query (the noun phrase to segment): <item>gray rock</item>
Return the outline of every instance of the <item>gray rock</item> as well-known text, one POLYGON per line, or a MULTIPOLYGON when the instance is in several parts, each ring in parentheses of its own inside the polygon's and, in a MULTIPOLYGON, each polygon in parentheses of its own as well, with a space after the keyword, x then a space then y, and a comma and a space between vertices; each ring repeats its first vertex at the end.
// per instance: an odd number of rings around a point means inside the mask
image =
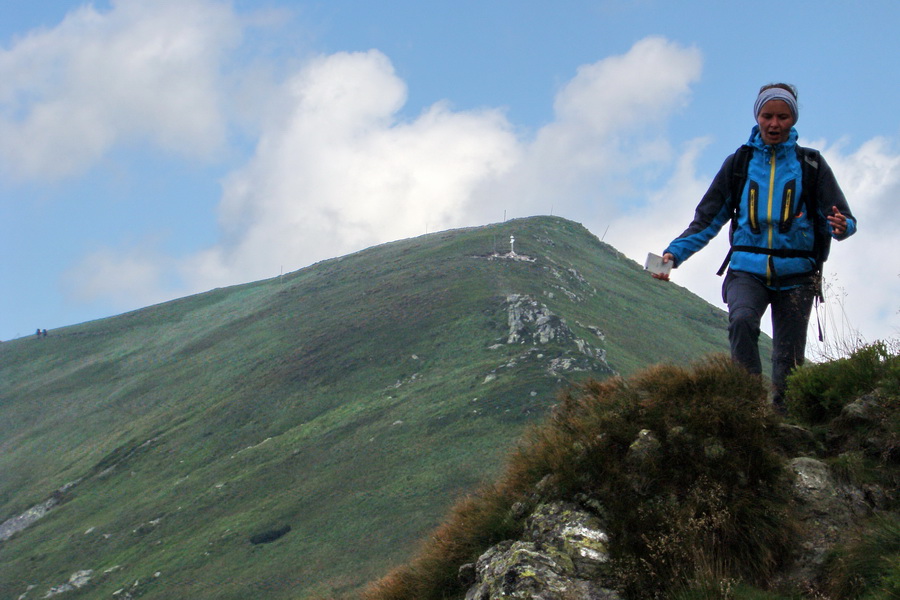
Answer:
POLYGON ((535 542, 509 541, 493 546, 476 563, 477 583, 467 591, 465 600, 499 600, 503 599, 536 600, 618 600, 619 596, 593 582, 573 577, 574 568, 566 555, 553 549, 539 549, 535 542))
POLYGON ((877 417, 876 413, 880 407, 880 403, 876 394, 867 394, 844 406, 841 412, 841 418, 852 421, 869 422, 874 421, 877 417))
POLYGON ((545 344, 553 340, 567 340, 574 337, 564 320, 554 314, 546 307, 527 295, 510 294, 507 298, 507 306, 509 330, 507 340, 507 344, 523 343, 527 342, 545 344))
POLYGON ((637 438, 631 443, 625 460, 636 467, 655 460, 659 455, 661 448, 661 444, 655 434, 651 430, 643 429, 638 434, 637 438))
POLYGON ((79 479, 68 483, 57 490, 46 500, 30 508, 22 514, 12 517, 0 523, 0 542, 5 541, 17 533, 27 528, 45 516, 61 502, 72 489, 76 487, 81 480, 79 479))
POLYGON ((69 581, 61 585, 52 587, 44 596, 44 598, 49 598, 59 594, 70 592, 81 588, 87 585, 90 581, 93 574, 93 570, 83 570, 75 573, 70 576, 69 581))
MULTIPOLYGON (((896 510, 896 490, 888 485, 875 483, 892 479, 861 477, 868 468, 866 458, 876 458, 894 468, 896 450, 893 406, 875 392, 851 401, 825 428, 813 430, 783 422, 772 423, 773 441, 792 475, 792 500, 783 506, 798 529, 791 541, 794 553, 789 564, 781 564, 765 583, 768 588, 819 595, 829 553, 859 536, 862 527, 875 513, 896 510), (836 457, 835 468, 847 474, 839 477, 821 457, 836 457)), ((511 598, 550 600, 621 598, 614 589, 624 564, 612 565, 609 549, 609 515, 599 499, 580 493, 568 502, 540 502, 555 495, 554 474, 545 476, 527 499, 517 503, 509 513, 524 526, 521 539, 503 542, 485 552, 475 564, 467 565, 461 572, 461 581, 468 587, 467 600, 495 600, 511 598)), ((654 430, 643 429, 634 437, 623 459, 631 475, 631 488, 620 491, 639 503, 657 471, 664 447, 654 430)), ((698 438, 684 427, 676 425, 664 430, 666 447, 699 446, 712 466, 730 452, 716 437, 698 438)), ((737 472, 735 478, 744 488, 751 486, 745 473, 737 472)), ((648 547, 665 540, 646 540, 648 547)), ((580 442, 571 449, 580 452, 580 442)))
POLYGON ((462 586, 468 588, 475 584, 476 580, 476 565, 473 563, 468 563, 461 566, 458 571, 458 580, 462 586))
MULTIPOLYGON (((466 593, 466 600, 493 600, 506 599, 541 600, 617 600, 621 597, 614 591, 602 586, 603 574, 609 560, 607 535, 598 518, 573 504, 559 502, 539 505, 526 521, 524 540, 503 542, 494 546, 482 555, 474 566, 475 581, 466 593)), ((461 580, 471 577, 472 565, 461 568, 461 580)))
POLYGON ((538 506, 526 522, 526 537, 543 548, 553 548, 565 554, 572 563, 576 576, 592 578, 600 575, 609 561, 609 538, 598 518, 580 509, 574 504, 556 502, 538 506))
POLYGON ((828 552, 838 544, 849 540, 847 536, 859 519, 870 515, 873 509, 862 489, 836 481, 826 463, 810 457, 800 457, 788 461, 795 476, 792 492, 796 503, 797 515, 802 526, 797 559, 791 570, 785 575, 785 579, 793 585, 805 585, 815 580, 823 565, 828 552))
POLYGON ((577 337, 565 321, 529 295, 510 294, 506 297, 508 333, 505 340, 506 344, 528 344, 534 346, 544 346, 552 342, 565 348, 561 355, 550 358, 548 372, 555 377, 565 373, 579 371, 595 371, 613 374, 614 372, 607 362, 607 354, 605 349, 596 347, 585 340, 577 337))

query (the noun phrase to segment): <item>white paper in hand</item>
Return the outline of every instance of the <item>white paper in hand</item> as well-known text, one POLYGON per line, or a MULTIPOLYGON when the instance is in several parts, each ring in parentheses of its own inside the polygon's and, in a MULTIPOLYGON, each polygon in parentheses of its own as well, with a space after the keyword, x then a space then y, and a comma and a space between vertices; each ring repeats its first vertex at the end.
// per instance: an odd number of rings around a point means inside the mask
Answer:
POLYGON ((652 253, 649 253, 645 263, 645 269, 655 275, 667 275, 672 271, 673 262, 671 261, 664 263, 662 257, 652 253))

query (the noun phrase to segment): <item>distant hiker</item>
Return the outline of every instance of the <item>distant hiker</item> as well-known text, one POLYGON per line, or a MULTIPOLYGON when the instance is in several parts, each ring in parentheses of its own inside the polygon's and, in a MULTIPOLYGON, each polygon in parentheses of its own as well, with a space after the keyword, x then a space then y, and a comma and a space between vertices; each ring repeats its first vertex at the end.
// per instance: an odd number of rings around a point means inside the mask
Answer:
MULTIPOLYGON (((792 369, 804 362, 807 328, 814 299, 821 296, 821 268, 828 256, 831 238, 842 240, 856 232, 857 224, 831 169, 818 151, 797 146, 798 133, 794 126, 798 119, 797 91, 792 85, 780 83, 762 86, 754 105, 755 124, 748 142, 726 160, 697 207, 691 225, 664 250, 663 262, 673 261, 675 268, 705 246, 729 220, 731 248, 719 274, 730 264, 723 285, 723 298, 729 310, 729 338, 733 360, 755 375, 762 372, 758 346, 761 319, 767 307, 771 307, 773 334, 772 378, 774 407, 783 414, 786 378, 792 369)), ((666 281, 669 275, 653 275, 666 281)))
POLYGON ((36 331, 36 337, 40 338, 42 335, 42 331, 39 327, 36 331))
POLYGON ((42 337, 47 337, 48 333, 46 329, 43 329, 41 333, 42 337))

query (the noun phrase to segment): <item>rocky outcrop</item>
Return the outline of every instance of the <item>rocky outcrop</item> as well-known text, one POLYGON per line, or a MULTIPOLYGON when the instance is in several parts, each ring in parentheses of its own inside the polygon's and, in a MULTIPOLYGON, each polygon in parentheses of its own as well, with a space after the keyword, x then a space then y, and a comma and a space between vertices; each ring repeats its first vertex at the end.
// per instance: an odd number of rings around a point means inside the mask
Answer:
POLYGON ((0 524, 0 542, 5 541, 20 531, 25 529, 48 514, 59 502, 55 497, 52 497, 7 520, 0 524))
POLYGON ((528 598, 538 600, 617 600, 621 598, 618 593, 603 586, 602 580, 609 558, 607 548, 608 536, 598 518, 574 504, 556 502, 539 505, 527 520, 524 540, 505 541, 492 547, 473 564, 464 565, 460 570, 460 577, 469 587, 465 600, 495 600, 510 598, 528 598))
POLYGON ((866 503, 862 491, 851 486, 838 484, 825 463, 815 458, 799 457, 788 462, 795 477, 793 491, 799 518, 802 525, 799 543, 800 556, 786 579, 796 584, 814 579, 817 571, 823 564, 827 553, 853 525, 858 518, 870 515, 875 507, 866 503))
POLYGON ((546 306, 538 304, 534 299, 526 295, 512 294, 506 297, 508 315, 509 333, 506 344, 525 343, 546 344, 552 340, 569 341, 574 337, 562 319, 550 312, 546 306))
MULTIPOLYGON (((837 476, 827 462, 818 457, 805 455, 792 458, 787 462, 794 476, 793 491, 796 515, 801 525, 801 535, 798 541, 798 559, 784 575, 784 580, 795 586, 801 586, 816 580, 824 565, 829 551, 839 544, 848 542, 857 532, 859 523, 875 514, 889 510, 895 501, 894 491, 872 483, 851 483, 837 476)), ((892 443, 880 434, 889 432, 881 430, 878 424, 882 400, 876 394, 868 394, 844 406, 839 417, 832 422, 828 435, 830 446, 838 452, 836 459, 845 458, 861 453, 889 461, 892 443), (853 425, 865 433, 862 439, 851 441, 852 436, 843 435, 853 425)))
POLYGON ((66 499, 67 494, 80 482, 78 480, 67 484, 54 492, 50 497, 30 508, 24 512, 8 519, 0 524, 0 542, 5 541, 17 533, 27 528, 48 514, 54 508, 66 499))
MULTIPOLYGON (((528 600, 618 600, 623 597, 615 590, 616 584, 609 565, 609 536, 600 516, 604 511, 597 500, 582 498, 577 502, 555 502, 539 504, 527 518, 521 539, 503 541, 484 552, 476 563, 465 565, 460 569, 460 580, 467 587, 466 600, 496 600, 512 598, 528 600)), ((894 505, 893 491, 871 483, 855 485, 838 478, 823 457, 811 455, 825 450, 825 446, 815 441, 813 433, 795 425, 781 425, 777 434, 793 479, 792 490, 794 516, 800 526, 795 559, 771 582, 772 586, 797 590, 814 590, 828 553, 838 545, 849 541, 863 520, 894 505)), ((641 431, 629 447, 626 458, 631 469, 641 471, 642 465, 652 463, 661 446, 655 433, 646 429, 641 431)), ((841 424, 851 420, 857 424, 875 419, 877 399, 867 397, 847 406, 831 431, 839 431, 841 424)), ((884 454, 884 449, 872 446, 868 452, 884 454)), ((710 446, 706 451, 713 454, 724 449, 710 446)), ((865 443, 872 445, 871 434, 865 443)))
POLYGON ((83 570, 72 574, 67 582, 50 589, 43 597, 48 598, 76 590, 84 587, 90 583, 93 574, 93 570, 83 570))
POLYGON ((522 344, 539 347, 554 343, 564 347, 563 355, 548 357, 548 371, 555 376, 563 372, 580 371, 593 371, 598 373, 613 374, 613 370, 608 364, 605 349, 597 347, 597 342, 602 343, 604 338, 600 329, 595 326, 586 327, 597 339, 590 341, 578 337, 565 321, 529 295, 511 294, 506 297, 508 333, 504 341, 508 345, 522 344))

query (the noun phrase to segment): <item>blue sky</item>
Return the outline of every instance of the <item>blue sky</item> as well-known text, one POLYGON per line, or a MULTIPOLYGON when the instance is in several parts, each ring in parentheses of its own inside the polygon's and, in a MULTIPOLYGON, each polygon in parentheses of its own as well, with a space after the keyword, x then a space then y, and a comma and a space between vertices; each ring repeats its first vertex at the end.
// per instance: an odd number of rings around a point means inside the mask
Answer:
MULTIPOLYGON (((900 4, 887 0, 852 3, 831 0, 777 4, 651 0, 442 2, 239 0, 124 0, 100 2, 45 0, 0 3, 0 341, 95 319, 208 289, 272 277, 369 246, 434 231, 550 213, 578 221, 638 262, 682 231, 720 163, 749 135, 756 89, 765 82, 790 81, 800 89, 800 142, 821 149, 834 169, 860 222, 858 235, 836 246, 826 269, 832 298, 821 314, 832 340, 896 338, 900 332, 900 266, 893 258, 900 219, 895 209, 900 191, 900 78, 892 65, 899 54, 900 4)), ((675 272, 674 280, 720 307, 719 280, 714 274, 726 250, 725 234, 675 272)))

